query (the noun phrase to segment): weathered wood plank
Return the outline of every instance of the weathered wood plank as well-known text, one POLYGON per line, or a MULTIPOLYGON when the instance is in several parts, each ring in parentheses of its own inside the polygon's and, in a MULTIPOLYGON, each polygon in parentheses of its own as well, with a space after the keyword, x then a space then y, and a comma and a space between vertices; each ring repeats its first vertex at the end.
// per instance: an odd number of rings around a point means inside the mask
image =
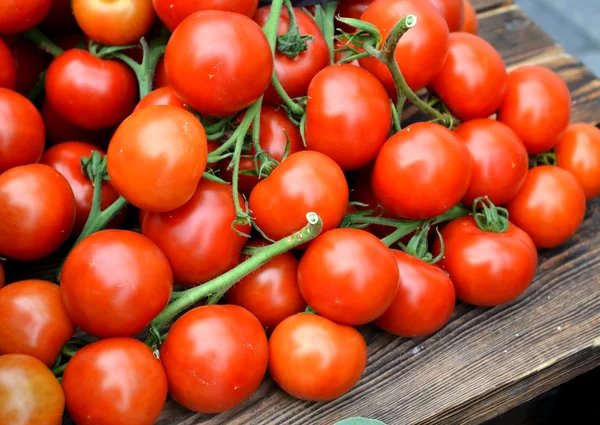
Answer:
POLYGON ((477 12, 481 12, 500 7, 512 4, 514 3, 514 0, 470 0, 477 12))

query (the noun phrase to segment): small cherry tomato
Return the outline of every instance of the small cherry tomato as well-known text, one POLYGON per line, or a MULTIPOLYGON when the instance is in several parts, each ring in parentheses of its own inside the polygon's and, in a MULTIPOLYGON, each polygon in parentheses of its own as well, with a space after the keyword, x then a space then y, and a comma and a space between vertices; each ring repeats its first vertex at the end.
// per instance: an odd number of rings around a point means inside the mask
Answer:
POLYGON ((165 86, 154 90, 147 95, 138 103, 133 112, 153 106, 160 105, 167 105, 176 106, 180 108, 185 109, 185 104, 177 97, 173 91, 169 86, 165 86))
POLYGON ((23 32, 32 28, 39 24, 49 12, 52 4, 52 0, 20 0, 18 1, 4 1, 0 2, 0 34, 15 34, 23 32))
MULTIPOLYGON (((360 19, 362 15, 368 7, 375 0, 343 0, 338 3, 336 10, 336 16, 340 16, 346 18, 360 19)), ((336 24, 339 28, 348 33, 354 33, 356 30, 356 28, 336 21, 336 24)))
POLYGON ((561 168, 550 166, 540 166, 529 171, 526 181, 519 193, 506 205, 512 222, 522 229, 531 237, 538 248, 551 248, 561 244, 574 234, 584 220, 586 205, 585 192, 573 174, 561 168))
POLYGON ((96 425, 100 424, 123 425, 150 425, 155 423, 165 403, 167 396, 167 382, 164 370, 159 360, 155 358, 151 349, 138 340, 130 338, 113 338, 95 342, 79 350, 70 360, 65 370, 62 381, 67 409, 70 415, 78 425, 96 425))
POLYGON ((198 12, 185 19, 177 28, 168 42, 165 55, 165 66, 169 82, 177 96, 197 111, 208 116, 227 116, 238 112, 249 106, 262 95, 269 85, 273 70, 273 59, 268 40, 258 25, 246 16, 236 13, 211 10, 198 12))
POLYGON ((478 31, 478 20, 476 12, 470 0, 463 0, 464 6, 464 10, 465 16, 463 25, 461 31, 469 33, 476 35, 478 31))
POLYGON ((462 124, 454 130, 466 144, 472 159, 472 177, 468 188, 462 200, 467 206, 471 206, 474 200, 482 196, 486 196, 496 205, 502 205, 511 200, 519 191, 523 185, 527 175, 529 164, 527 152, 522 142, 514 132, 509 127, 502 123, 491 119, 477 119, 462 124))
POLYGON ((40 259, 56 251, 68 237, 72 229, 75 218, 75 202, 73 192, 67 180, 57 171, 51 167, 41 164, 33 164, 13 168, 0 175, 0 255, 17 260, 24 261, 40 259))
POLYGON ((249 206, 256 223, 269 238, 279 240, 306 226, 306 213, 311 212, 317 213, 323 221, 323 231, 329 230, 338 226, 343 218, 348 204, 349 192, 347 183, 342 170, 332 159, 318 152, 312 151, 302 151, 291 155, 284 161, 265 179, 258 183, 252 191, 249 200, 249 206))
POLYGON ((320 152, 330 157, 344 170, 353 170, 364 166, 374 160, 382 146, 389 136, 392 118, 390 100, 384 87, 373 75, 360 67, 349 65, 334 65, 326 68, 317 74, 310 84, 306 112, 305 135, 307 148, 320 152))
POLYGON ((49 369, 39 360, 30 356, 19 354, 0 355, 0 424, 13 425, 57 425, 61 423, 65 404, 65 399, 61 385, 49 369))
POLYGON ((465 16, 465 10, 463 0, 429 0, 441 14, 446 21, 450 32, 460 31, 464 24, 465 16))
POLYGON ((154 212, 171 211, 185 204, 193 195, 206 167, 207 157, 207 143, 204 128, 198 119, 191 113, 181 108, 169 105, 159 105, 143 109, 131 115, 119 126, 110 143, 107 155, 107 167, 111 182, 115 189, 131 203, 141 209, 154 212))
POLYGON ((299 399, 313 401, 328 401, 340 397, 351 389, 360 379, 366 367, 367 355, 367 346, 361 334, 352 327, 338 324, 324 317, 312 314, 301 313, 290 317, 281 322, 271 335, 269 342, 269 372, 277 384, 286 392, 299 399))
POLYGON ((185 314, 174 323, 160 350, 160 357, 167 376, 170 394, 179 404, 193 411, 204 413, 217 413, 234 408, 253 394, 260 385, 267 369, 269 350, 266 335, 259 321, 244 308, 233 305, 209 305, 196 308, 185 314))
POLYGON ((157 246, 148 238, 135 232, 120 230, 105 230, 93 234, 82 241, 67 256, 61 274, 60 283, 64 302, 71 318, 83 331, 100 338, 132 336, 142 331, 162 310, 169 301, 173 286, 173 275, 167 259, 157 246))
POLYGON ((452 132, 444 127, 434 123, 423 122, 411 125, 393 136, 384 144, 377 157, 371 179, 372 187, 376 197, 384 208, 396 216, 411 219, 427 219, 441 214, 457 204, 467 191, 471 178, 471 159, 466 145, 452 132))
POLYGON ((378 238, 363 230, 343 228, 330 230, 316 238, 310 245, 300 261, 298 269, 298 284, 304 300, 318 313, 338 323, 350 325, 361 325, 374 320, 383 314, 393 301, 398 289, 398 267, 393 254, 378 238))
POLYGON ((568 127, 571 114, 571 98, 568 87, 560 77, 549 69, 537 66, 525 66, 508 73, 508 89, 498 113, 498 120, 506 124, 514 130, 523 142, 529 154, 536 154, 548 151, 556 145, 568 127))
POLYGON ((600 194, 600 129, 589 124, 583 123, 576 123, 570 125, 565 133, 555 148, 557 166, 567 170, 573 174, 584 189, 588 201, 600 194))
MULTIPOLYGON (((142 221, 142 232, 157 244, 167 257, 172 267, 175 279, 180 284, 191 286, 206 282, 229 270, 238 264, 242 248, 248 239, 232 229, 232 224, 236 217, 232 186, 202 179, 191 199, 180 208, 164 213, 146 213, 142 221)), ((238 231, 248 235, 251 229, 249 225, 235 225, 238 231)), ((243 198, 239 195, 240 204, 243 205, 243 198)))
POLYGON ((15 59, 11 51, 5 42, 0 38, 0 88, 4 88, 12 90, 16 90, 17 77, 16 64, 15 59))

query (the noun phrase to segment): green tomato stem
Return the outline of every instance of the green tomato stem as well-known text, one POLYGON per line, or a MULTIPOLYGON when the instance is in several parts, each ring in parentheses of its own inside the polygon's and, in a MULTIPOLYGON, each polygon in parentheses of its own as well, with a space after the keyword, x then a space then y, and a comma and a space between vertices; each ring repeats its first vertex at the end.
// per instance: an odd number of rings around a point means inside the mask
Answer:
POLYGON ((335 12, 337 7, 338 1, 333 1, 325 4, 316 6, 316 13, 315 20, 320 28, 328 46, 330 54, 330 64, 334 64, 334 60, 335 50, 334 46, 335 24, 335 12))
POLYGON ((286 105, 294 115, 300 116, 304 114, 304 110, 301 106, 294 102, 292 98, 288 95, 278 79, 274 69, 272 76, 271 82, 273 86, 277 93, 286 105))
POLYGON ((48 53, 54 57, 58 56, 64 52, 64 50, 58 46, 47 37, 37 28, 34 28, 29 30, 22 33, 22 37, 33 43, 37 47, 42 50, 48 53))
POLYGON ((144 37, 139 40, 143 50, 143 59, 141 64, 136 63, 135 61, 126 55, 118 51, 114 53, 114 56, 124 62, 132 69, 136 76, 138 81, 139 91, 141 99, 151 92, 153 87, 153 80, 156 66, 161 56, 163 56, 166 49, 166 43, 162 38, 156 39, 150 48, 144 37))

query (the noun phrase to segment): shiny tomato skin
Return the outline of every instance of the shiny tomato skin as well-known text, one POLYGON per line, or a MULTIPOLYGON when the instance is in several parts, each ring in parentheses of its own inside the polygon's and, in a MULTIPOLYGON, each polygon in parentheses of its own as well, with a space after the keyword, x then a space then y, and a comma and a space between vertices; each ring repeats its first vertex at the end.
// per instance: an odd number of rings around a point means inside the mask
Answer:
POLYGON ((48 13, 52 4, 52 0, 21 0, 17 1, 4 1, 0 2, 0 34, 18 34, 34 27, 41 22, 48 13))
POLYGON ((13 168, 0 175, 0 255, 20 261, 28 261, 42 258, 56 251, 67 239, 72 229, 75 218, 75 202, 73 192, 67 180, 57 171, 47 165, 39 164, 32 164, 13 168))
POLYGON ((498 120, 506 124, 514 130, 524 143, 529 154, 536 154, 545 152, 553 148, 558 142, 568 127, 571 114, 571 98, 569 89, 563 80, 556 74, 550 70, 539 66, 524 66, 513 71, 508 74, 508 89, 498 113, 498 120))
POLYGON ((361 334, 352 327, 338 324, 324 317, 313 314, 302 313, 290 317, 281 322, 269 338, 269 371, 271 376, 282 389, 293 396, 302 400, 315 401, 328 401, 340 397, 351 389, 360 379, 365 369, 367 360, 367 346, 361 334))
MULTIPOLYGON (((310 82, 316 74, 330 63, 330 53, 325 39, 315 20, 302 10, 298 8, 293 8, 299 31, 302 36, 313 35, 313 40, 308 43, 309 48, 292 59, 276 50, 274 61, 275 73, 287 94, 292 98, 306 96, 310 82)), ((286 34, 289 28, 289 15, 287 9, 284 7, 280 16, 277 34, 280 36, 286 34)), ((252 19, 263 28, 267 20, 270 12, 270 6, 259 8, 252 19)), ((264 94, 264 103, 273 104, 283 103, 281 99, 271 84, 264 94)))
POLYGON ((273 59, 268 41, 259 26, 247 16, 235 13, 211 10, 198 12, 185 19, 177 28, 168 42, 165 55, 165 67, 169 82, 177 96, 201 114, 212 116, 227 116, 241 111, 259 98, 267 88, 271 79, 273 68, 273 59))
MULTIPOLYGON (((346 18, 360 19, 362 15, 368 7, 375 0, 343 0, 338 3, 336 10, 336 16, 340 16, 346 18)), ((345 32, 352 33, 356 31, 356 28, 336 21, 336 25, 345 32)))
POLYGON ((465 7, 462 0, 429 0, 444 18, 449 28, 450 32, 460 31, 463 26, 465 18, 465 7))
POLYGON ((40 361, 33 357, 21 354, 10 354, 0 356, 0 412, 0 423, 8 425, 61 425, 65 402, 65 398, 60 383, 48 368, 40 361))
POLYGON ((479 118, 486 118, 495 113, 501 105, 508 86, 508 80, 506 68, 500 54, 486 41, 478 36, 462 32, 450 34, 448 55, 442 69, 431 85, 433 89, 456 117, 464 121, 479 118))
POLYGON ((101 338, 132 336, 142 331, 168 303, 173 289, 173 275, 167 259, 157 246, 148 238, 135 232, 122 230, 103 230, 84 239, 69 253, 62 269, 60 281, 63 299, 70 316, 78 327, 91 335, 101 338))
MULTIPOLYGON (((533 240, 522 230, 511 222, 506 233, 485 232, 479 228, 471 215, 453 220, 441 230, 441 234, 444 241, 444 256, 438 264, 448 273, 455 287, 457 298, 469 304, 480 306, 494 306, 510 302, 519 297, 529 286, 536 274, 538 256, 533 240)), ((433 246, 433 255, 437 256, 441 250, 439 238, 433 246)))
POLYGON ((100 59, 83 50, 73 49, 64 52, 52 62, 47 72, 45 85, 47 97, 54 108, 65 118, 79 127, 95 130, 111 127, 121 122, 134 108, 137 98, 137 83, 134 75, 127 65, 118 61, 100 59))
MULTIPOLYGON (((395 57, 405 78, 407 83, 413 90, 417 90, 429 84, 442 69, 448 50, 448 39, 449 33, 448 26, 442 16, 432 4, 426 1, 416 0, 375 0, 362 15, 361 19, 375 25, 380 31, 384 39, 399 20, 410 14, 414 14, 418 20, 417 25, 404 34, 397 46, 395 53, 395 57)), ((373 57, 358 60, 361 66, 374 74, 384 85, 391 97, 396 98, 396 89, 391 74, 385 65, 373 57)))
POLYGON ((574 234, 583 221, 586 209, 586 201, 585 192, 573 174, 566 170, 551 166, 541 166, 530 170, 524 185, 520 191, 506 206, 509 212, 511 221, 526 232, 533 240, 537 248, 552 248, 561 244, 574 234))
POLYGON ((0 290, 0 309, 3 313, 0 317, 0 355, 7 354, 26 354, 41 360, 46 366, 51 367, 63 346, 74 334, 76 327, 68 315, 62 300, 61 291, 59 286, 47 281, 35 280, 25 280, 8 285, 0 290))
POLYGON ((570 125, 565 133, 555 148, 556 160, 557 166, 567 170, 573 174, 584 189, 587 200, 591 200, 600 194, 600 129, 592 125, 585 123, 575 123, 570 125))
POLYGON ((332 229, 339 225, 346 211, 349 195, 348 186, 343 172, 335 162, 325 155, 314 151, 302 151, 291 155, 284 161, 265 179, 258 183, 252 191, 249 200, 249 207, 252 212, 255 222, 270 239, 277 240, 283 238, 302 228, 307 224, 306 215, 309 211, 317 213, 323 221, 323 232, 332 229))
POLYGON ((159 360, 155 358, 151 349, 138 340, 131 338, 112 338, 98 341, 84 347, 77 352, 69 362, 63 376, 63 386, 67 409, 70 415, 78 425, 150 425, 155 423, 163 407, 167 397, 167 382, 165 373, 159 360))
POLYGON ((193 309, 177 320, 171 329, 160 350, 160 357, 166 373, 169 385, 169 394, 181 405, 193 411, 204 413, 217 413, 234 408, 254 393, 262 381, 267 368, 269 353, 267 338, 262 325, 252 314, 242 307, 231 305, 208 305, 193 309), (209 387, 211 391, 198 391, 198 384, 209 387))
POLYGON ((147 108, 151 106, 162 105, 167 105, 176 106, 180 108, 185 109, 185 104, 177 97, 173 91, 169 86, 164 86, 166 87, 161 87, 151 92, 142 99, 139 102, 133 111, 134 113, 142 109, 147 108))
POLYGON ((461 31, 469 33, 476 35, 478 31, 478 20, 476 12, 470 0, 463 0, 464 6, 464 10, 465 16, 463 25, 461 31))
MULTIPOLYGON (((171 264, 176 282, 188 286, 194 286, 208 281, 229 270, 238 264, 242 249, 248 239, 234 231, 231 226, 236 216, 231 186, 202 179, 191 199, 178 209, 164 213, 146 213, 142 223, 142 233, 154 241, 165 254, 171 264)), ((239 226, 235 228, 242 233, 250 234, 250 225, 239 226)), ((243 205, 243 198, 239 195, 240 204, 243 205)))
POLYGON ((131 115, 119 126, 110 143, 107 155, 107 168, 113 187, 132 204, 141 209, 154 212, 164 212, 173 210, 185 204, 193 195, 206 167, 207 159, 207 142, 204 127, 194 115, 184 109, 170 105, 158 105, 143 109, 131 115))
POLYGON ((411 219, 427 219, 441 214, 457 204, 467 191, 471 178, 471 160, 466 145, 451 131, 435 123, 422 122, 411 125, 393 136, 384 144, 377 157, 371 179, 372 187, 376 197, 385 209, 396 216, 411 219))
POLYGON ((344 170, 351 170, 360 168, 374 160, 381 147, 388 138, 391 126, 391 111, 390 100, 384 87, 372 74, 362 68, 349 65, 332 65, 319 72, 311 82, 309 86, 305 128, 306 148, 320 152, 330 157, 344 170))
POLYGON ((318 236, 310 245, 300 261, 298 269, 298 284, 304 300, 318 313, 338 323, 350 325, 361 325, 372 321, 383 314, 393 301, 398 289, 398 268, 393 253, 377 238, 364 230, 345 228, 331 230, 318 236))
POLYGON ((43 152, 45 141, 45 130, 42 117, 33 104, 25 97, 9 89, 0 88, 0 120, 2 124, 0 128, 0 174, 14 167, 39 162, 43 152))
POLYGON ((525 147, 520 139, 509 127, 502 123, 491 119, 477 119, 462 124, 454 130, 466 144, 472 159, 472 177, 468 188, 462 200, 464 204, 470 207, 475 199, 482 196, 487 196, 496 205, 502 205, 511 200, 519 191, 525 182, 529 165, 529 159, 525 147))
MULTIPOLYGON (((292 253, 286 252, 273 258, 268 262, 238 282, 225 295, 227 302, 243 307, 255 315, 268 332, 272 331, 278 324, 288 317, 305 310, 306 304, 299 290, 297 279, 298 261, 292 253)), ((251 241, 246 246, 261 247, 268 245, 263 241, 251 241)), ((247 260, 251 256, 243 255, 241 261, 247 260)))
POLYGON ((168 29, 173 32, 182 21, 189 16, 197 12, 205 10, 217 10, 237 13, 252 17, 257 10, 258 0, 152 0, 154 7, 158 16, 168 29))
POLYGON ((15 59, 9 48, 5 42, 0 38, 0 88, 4 88, 12 90, 16 90, 17 75, 15 59))

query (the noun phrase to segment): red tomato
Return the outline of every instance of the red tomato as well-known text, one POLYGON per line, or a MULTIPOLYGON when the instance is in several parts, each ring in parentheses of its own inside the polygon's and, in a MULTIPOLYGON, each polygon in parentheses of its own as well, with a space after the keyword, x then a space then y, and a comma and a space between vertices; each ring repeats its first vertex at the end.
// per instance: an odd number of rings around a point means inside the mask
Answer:
POLYGON ((60 247, 69 236, 75 220, 75 202, 73 192, 67 180, 58 172, 49 166, 41 164, 33 164, 13 168, 0 175, 0 255, 17 260, 25 261, 39 259, 52 253, 60 247))
POLYGON ((450 34, 448 55, 442 70, 430 85, 457 118, 464 121, 479 118, 485 118, 495 113, 501 105, 508 86, 507 72, 503 61, 500 55, 487 41, 475 35, 461 32, 450 34))
POLYGON ((44 125, 41 115, 32 103, 25 97, 9 89, 0 88, 0 120, 2 124, 0 128, 0 174, 14 167, 20 166, 39 162, 43 152, 45 140, 45 132, 44 125))
POLYGON ((266 372, 269 353, 266 335, 259 321, 249 312, 242 307, 231 305, 208 305, 193 309, 178 319, 170 330, 160 350, 160 357, 168 379, 170 395, 181 405, 193 411, 204 413, 217 413, 234 408, 254 393, 259 386, 266 372))
MULTIPOLYGON (((142 223, 142 232, 156 243, 165 254, 170 262, 176 281, 182 285, 191 286, 206 282, 229 270, 238 264, 240 255, 247 238, 235 232, 231 226, 236 216, 231 186, 202 179, 191 199, 180 208, 164 213, 146 213, 142 223)), ((249 225, 235 226, 238 231, 249 234, 251 229, 249 225)), ((241 206, 244 200, 238 194, 241 206)))
POLYGON ((30 355, 42 361, 48 368, 52 366, 63 346, 74 334, 76 327, 68 315, 62 300, 60 287, 50 282, 38 280, 25 280, 8 285, 0 290, 0 310, 2 314, 0 318, 0 355, 17 353, 30 355))
POLYGON ((159 60, 156 66, 154 77, 154 87, 159 88, 170 85, 169 84, 166 73, 164 56, 159 59, 159 60))
POLYGON ((331 230, 317 237, 308 248, 300 261, 298 269, 298 284, 304 300, 318 313, 338 323, 350 325, 359 325, 367 323, 382 315, 391 304, 398 290, 398 267, 392 253, 378 238, 363 230, 343 228, 331 230))
POLYGON ((167 396, 167 380, 160 361, 154 357, 152 350, 141 342, 131 338, 113 338, 99 341, 84 347, 75 354, 69 362, 63 376, 63 386, 68 412, 78 425, 150 425, 155 423, 165 403, 167 396))
POLYGON ((567 170, 573 174, 584 189, 588 201, 600 194, 600 129, 589 124, 583 123, 576 123, 570 125, 565 133, 555 148, 557 166, 567 170))
POLYGON ((185 109, 185 104, 177 97, 173 91, 169 86, 164 86, 166 87, 161 87, 151 92, 142 99, 139 102, 135 108, 134 112, 147 108, 151 106, 162 105, 167 105, 176 106, 180 108, 185 109))
POLYGON ((141 38, 149 31, 155 19, 155 12, 150 0, 114 0, 104 1, 72 0, 73 13, 79 26, 88 37, 102 44, 118 46, 122 45, 137 44, 141 38))
MULTIPOLYGON (((30 42, 20 37, 6 38, 6 41, 14 57, 16 72, 16 91, 27 97, 30 92, 39 79, 41 74, 49 65, 52 58, 50 55, 43 52, 30 42)), ((0 67, 0 74, 7 71, 10 67, 2 65, 0 67)), ((0 63, 2 63, 3 59, 0 59, 0 63)))
POLYGON ((307 148, 323 153, 331 158, 344 170, 353 170, 364 166, 375 159, 381 147, 388 138, 391 125, 391 113, 390 100, 384 87, 372 74, 362 68, 350 65, 333 65, 324 69, 312 80, 308 92, 305 132, 307 148))
POLYGON ((447 23, 450 32, 460 31, 463 26, 465 18, 465 10, 463 0, 429 0, 443 16, 447 23))
MULTIPOLYGON (((299 33, 303 36, 308 35, 313 35, 313 40, 308 43, 309 48, 292 59, 276 50, 274 61, 275 72, 283 88, 291 98, 305 96, 311 81, 316 74, 330 63, 330 53, 325 39, 315 20, 302 10, 298 8, 294 8, 299 33)), ((286 34, 289 28, 289 14, 285 7, 281 13, 277 32, 278 36, 286 34)), ((258 9, 253 19, 263 28, 270 14, 270 5, 258 9)), ((271 104, 282 103, 281 99, 271 84, 265 93, 264 101, 271 104)))
POLYGON ((207 157, 207 143, 204 128, 198 119, 189 112, 181 108, 169 105, 159 105, 143 109, 131 115, 119 126, 110 143, 107 155, 107 166, 111 182, 117 191, 138 208, 154 212, 171 211, 185 204, 193 195, 206 167, 207 157))
POLYGON ((571 114, 571 99, 568 87, 560 77, 549 69, 537 66, 525 66, 508 73, 508 89, 498 113, 498 119, 513 129, 522 140, 529 154, 536 154, 548 151, 556 145, 568 127, 571 114))
POLYGON ((299 399, 313 401, 328 401, 340 397, 351 389, 360 379, 366 367, 367 355, 367 346, 363 337, 357 330, 349 326, 337 324, 327 318, 312 314, 297 314, 286 319, 276 328, 269 340, 269 372, 277 384, 286 392, 299 399))
POLYGON ((311 212, 317 213, 323 221, 323 231, 333 229, 339 225, 344 216, 348 202, 349 194, 347 183, 343 172, 335 162, 321 153, 312 151, 302 151, 291 155, 274 170, 271 175, 256 185, 249 198, 249 206, 256 223, 269 238, 279 240, 306 226, 306 213, 311 212))
MULTIPOLYGON (((254 314, 269 333, 282 321, 288 317, 305 310, 306 304, 299 290, 297 279, 298 261, 292 253, 287 252, 273 258, 268 262, 241 280, 225 294, 227 302, 244 307, 254 314)), ((267 245, 264 241, 251 241, 247 246, 260 247, 267 245)), ((244 255, 240 261, 246 261, 250 256, 244 255)))
POLYGON ((161 20, 172 33, 178 25, 187 17, 197 12, 205 10, 216 10, 233 12, 245 15, 249 17, 253 17, 258 5, 258 0, 153 0, 154 9, 161 20))
POLYGON ((227 116, 238 112, 247 107, 259 98, 269 85, 273 70, 273 59, 268 41, 259 26, 248 17, 237 13, 218 11, 203 11, 192 15, 179 25, 169 40, 165 55, 165 66, 169 82, 177 96, 200 113, 211 116, 227 116))
POLYGON ((463 203, 470 207, 476 198, 486 196, 496 205, 502 205, 511 200, 519 191, 523 185, 527 175, 529 164, 527 152, 523 144, 516 134, 506 125, 494 120, 486 119, 479 119, 462 123, 455 131, 466 144, 472 159, 472 178, 466 193, 463 198, 463 203))
POLYGON ((4 1, 0 2, 0 34, 15 34, 23 32, 32 28, 41 22, 48 13, 52 4, 52 0, 20 0, 18 1, 4 1))
POLYGON ((463 0, 464 6, 464 14, 465 12, 464 22, 461 31, 477 35, 478 29, 478 20, 476 12, 470 0, 463 0))
MULTIPOLYGON (((448 26, 442 16, 430 2, 417 0, 375 0, 360 18, 375 25, 380 31, 384 40, 395 25, 401 19, 410 14, 416 15, 419 23, 402 36, 395 52, 395 58, 408 84, 413 90, 417 90, 429 84, 435 78, 442 68, 448 51, 448 26)), ((359 60, 361 66, 373 73, 384 85, 390 95, 395 98, 396 90, 391 74, 383 63, 372 57, 367 57, 359 60)))
MULTIPOLYGON (((494 306, 512 301, 520 296, 531 283, 536 273, 538 257, 535 245, 529 235, 511 222, 507 231, 503 233, 486 232, 478 227, 472 216, 455 219, 442 229, 441 233, 445 247, 444 255, 439 265, 448 272, 456 291, 457 298, 469 304, 480 306, 494 306)), ((442 247, 438 239, 434 244, 433 255, 438 256, 442 247)))
POLYGON ((538 248, 551 248, 561 244, 574 234, 584 220, 586 205, 585 192, 573 174, 560 168, 551 166, 541 166, 530 170, 524 185, 518 194, 506 205, 512 222, 522 229, 531 237, 538 248))
POLYGON ((471 159, 465 144, 458 139, 455 134, 438 124, 424 122, 411 125, 393 136, 385 143, 377 157, 372 175, 372 187, 375 195, 384 208, 396 216, 411 219, 427 219, 441 214, 457 204, 467 191, 471 178, 471 159))
POLYGON ((48 14, 42 23, 43 28, 53 33, 66 33, 73 32, 78 30, 78 26, 72 11, 71 4, 72 0, 52 0, 52 5, 48 14))
POLYGON ((78 244, 69 254, 62 269, 60 283, 64 302, 71 318, 83 331, 100 338, 132 336, 142 331, 162 310, 167 304, 171 296, 173 285, 173 275, 167 259, 157 246, 148 238, 135 232, 120 230, 104 230, 91 235, 78 244))
POLYGON ((0 37, 0 88, 4 88, 12 90, 16 89, 17 76, 15 59, 13 55, 8 47, 4 41, 0 37))
POLYGON ((396 335, 404 337, 420 337, 429 335, 441 329, 449 320, 454 309, 456 297, 454 287, 449 277, 438 267, 424 262, 401 251, 392 250, 397 262, 399 273, 399 287, 397 295, 389 308, 374 322, 378 327, 396 335))
MULTIPOLYGON (((340 16, 346 18, 360 19, 363 13, 374 0, 342 0, 338 3, 335 16, 340 16)), ((345 32, 352 33, 356 32, 356 28, 336 21, 336 25, 345 32)))
POLYGON ((30 356, 19 354, 11 354, 0 356, 0 412, 0 423, 8 425, 57 425, 61 423, 65 404, 65 399, 61 385, 49 369, 40 361, 30 356))

